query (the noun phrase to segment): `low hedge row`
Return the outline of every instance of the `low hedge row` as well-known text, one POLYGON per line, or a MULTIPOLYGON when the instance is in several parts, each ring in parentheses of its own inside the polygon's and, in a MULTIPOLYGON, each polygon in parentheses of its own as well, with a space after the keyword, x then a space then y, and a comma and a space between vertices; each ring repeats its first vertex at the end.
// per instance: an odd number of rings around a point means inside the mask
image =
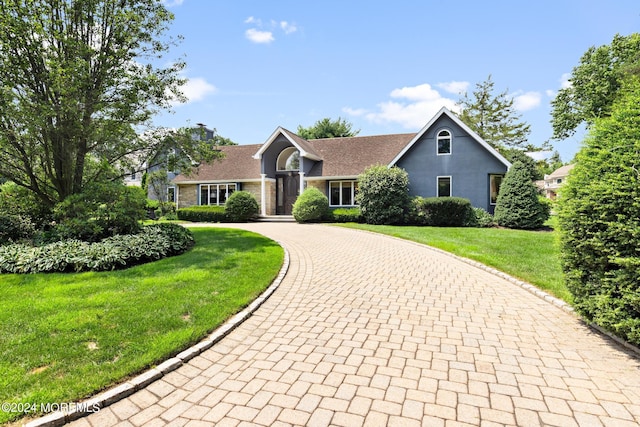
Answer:
POLYGON ((77 240, 67 240, 34 247, 22 244, 5 245, 0 247, 0 273, 37 273, 95 271, 104 271, 124 268, 180 254, 190 249, 195 243, 192 233, 185 228, 175 224, 164 223, 145 226, 138 234, 112 236, 94 244, 77 240))
POLYGON ((456 197, 430 197, 426 198, 420 197, 415 197, 412 201, 412 217, 409 222, 419 225, 453 227, 462 227, 468 225, 469 219, 475 217, 471 203, 468 199, 456 197))
POLYGON ((330 212, 330 220, 337 223, 358 222, 363 222, 362 214, 360 208, 355 207, 353 208, 336 208, 330 212))
POLYGON ((179 220, 195 222, 229 222, 224 206, 190 206, 192 207, 177 209, 177 215, 179 220))

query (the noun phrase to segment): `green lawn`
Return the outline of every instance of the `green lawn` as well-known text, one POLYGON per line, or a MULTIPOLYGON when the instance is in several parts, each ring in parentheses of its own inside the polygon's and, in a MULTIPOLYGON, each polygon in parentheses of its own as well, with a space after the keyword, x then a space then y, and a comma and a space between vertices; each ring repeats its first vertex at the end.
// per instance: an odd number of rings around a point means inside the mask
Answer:
POLYGON ((372 231, 411 240, 444 250, 460 256, 474 260, 497 269, 531 284, 571 304, 573 298, 564 284, 559 258, 560 254, 557 239, 557 231, 529 231, 494 228, 460 228, 383 226, 349 223, 341 226, 372 231))
MULTIPOLYGON (((275 243, 259 235, 240 230, 193 228, 197 244, 189 253, 116 272, 64 274, 0 275, 2 297, 0 307, 0 402, 54 403, 75 401, 84 398, 168 358, 200 340, 231 316, 253 301, 276 277, 283 262, 283 249, 275 243)), ((20 415, 0 412, 0 424, 20 415)))

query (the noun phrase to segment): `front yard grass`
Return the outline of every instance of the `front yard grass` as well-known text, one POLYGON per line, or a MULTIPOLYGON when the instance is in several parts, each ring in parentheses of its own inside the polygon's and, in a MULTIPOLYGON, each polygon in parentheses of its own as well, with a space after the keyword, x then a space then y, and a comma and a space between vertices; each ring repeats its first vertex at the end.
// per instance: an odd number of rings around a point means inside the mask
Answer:
MULTIPOLYGON (((182 255, 120 271, 94 273, 62 274, 1 275, 0 332, 0 402, 19 402, 40 404, 78 401, 127 378, 178 353, 201 339, 256 298, 277 276, 283 260, 283 249, 274 242, 256 234, 240 230, 193 228, 196 244, 192 250, 182 255)), ((0 412, 0 425, 21 415, 0 412)))
POLYGON ((572 296, 564 284, 560 261, 560 252, 555 231, 530 231, 494 228, 463 228, 392 226, 383 226, 350 223, 339 225, 348 227, 372 231, 422 243, 485 264, 535 286, 570 304, 572 303, 572 296))

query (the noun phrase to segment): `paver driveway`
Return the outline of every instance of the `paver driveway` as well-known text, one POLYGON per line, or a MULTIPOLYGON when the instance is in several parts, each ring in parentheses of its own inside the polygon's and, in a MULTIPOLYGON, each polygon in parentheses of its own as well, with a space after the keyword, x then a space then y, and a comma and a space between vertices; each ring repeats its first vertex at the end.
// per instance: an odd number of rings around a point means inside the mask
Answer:
POLYGON ((291 267, 277 291, 245 322, 216 345, 148 387, 99 412, 74 422, 73 426, 146 425, 228 426, 243 425, 431 426, 478 425, 637 426, 640 422, 640 361, 579 322, 573 315, 497 276, 424 246, 383 236, 336 227, 287 223, 257 223, 237 226, 264 234, 282 243, 290 251, 291 267))

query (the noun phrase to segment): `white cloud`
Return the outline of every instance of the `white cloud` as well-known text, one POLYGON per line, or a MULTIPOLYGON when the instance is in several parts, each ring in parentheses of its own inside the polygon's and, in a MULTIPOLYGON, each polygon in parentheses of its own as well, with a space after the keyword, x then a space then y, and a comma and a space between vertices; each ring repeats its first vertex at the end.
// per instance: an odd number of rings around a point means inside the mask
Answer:
POLYGON ((389 94, 391 98, 399 99, 399 101, 393 100, 382 102, 377 105, 379 111, 370 111, 363 109, 355 109, 348 107, 342 108, 345 113, 356 116, 364 116, 367 120, 378 123, 397 123, 408 129, 419 129, 444 106, 453 111, 459 111, 455 100, 444 97, 436 90, 432 88, 428 83, 415 86, 395 89, 389 94))
POLYGON ((513 98, 514 102, 514 108, 519 111, 527 111, 533 109, 537 107, 541 104, 542 95, 538 92, 529 91, 531 92, 519 93, 514 94, 513 98))
POLYGON ((246 30, 245 34, 246 38, 255 43, 262 44, 267 44, 273 42, 275 39, 271 31, 263 31, 253 28, 250 29, 246 30))
POLYGON ((284 32, 286 34, 290 34, 296 32, 298 29, 296 25, 292 23, 290 23, 286 21, 281 21, 280 23, 280 27, 284 32))
POLYGON ((569 79, 571 78, 571 74, 569 73, 565 73, 561 76, 560 81, 561 85, 560 86, 563 90, 572 86, 572 84, 569 79))
POLYGON ((217 88, 213 85, 209 83, 203 78, 199 77, 189 78, 185 84, 181 89, 184 95, 187 99, 187 103, 195 102, 199 101, 216 92, 217 88))
POLYGON ((470 82, 460 81, 453 81, 451 82, 440 83, 436 85, 447 92, 458 95, 466 92, 470 82))
POLYGON ((553 90, 547 89, 545 92, 546 96, 552 98, 556 96, 556 92, 553 90))
POLYGON ((179 6, 183 4, 184 0, 163 0, 163 2, 166 7, 170 7, 179 6))
POLYGON ((262 24, 261 20, 259 19, 254 18, 253 16, 249 16, 244 22, 244 23, 249 24, 255 24, 259 26, 263 25, 262 24))

